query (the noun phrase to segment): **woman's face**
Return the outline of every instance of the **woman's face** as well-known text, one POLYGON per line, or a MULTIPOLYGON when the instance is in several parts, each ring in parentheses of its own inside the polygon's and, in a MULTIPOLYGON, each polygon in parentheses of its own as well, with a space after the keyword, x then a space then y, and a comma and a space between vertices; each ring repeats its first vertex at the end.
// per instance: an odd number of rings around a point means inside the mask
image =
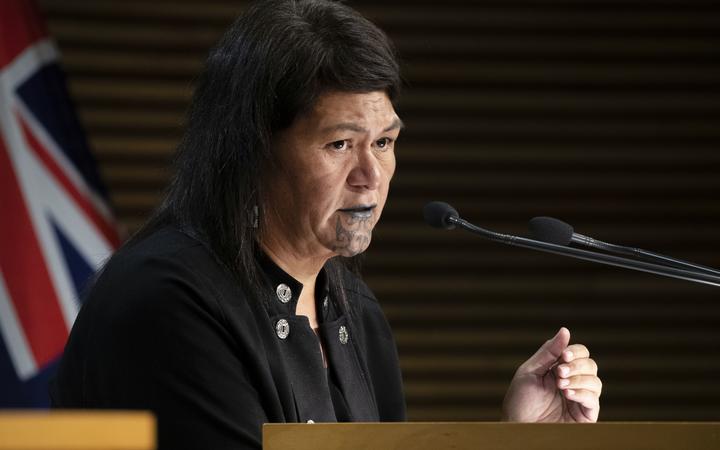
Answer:
POLYGON ((265 231, 262 243, 273 248, 282 247, 284 252, 291 251, 298 257, 328 258, 335 255, 352 256, 363 252, 369 245, 373 228, 379 219, 387 197, 390 182, 395 169, 394 145, 402 124, 385 92, 358 93, 331 92, 320 96, 311 112, 297 118, 291 126, 274 137, 274 149, 278 163, 267 171, 269 180, 265 198, 265 231))

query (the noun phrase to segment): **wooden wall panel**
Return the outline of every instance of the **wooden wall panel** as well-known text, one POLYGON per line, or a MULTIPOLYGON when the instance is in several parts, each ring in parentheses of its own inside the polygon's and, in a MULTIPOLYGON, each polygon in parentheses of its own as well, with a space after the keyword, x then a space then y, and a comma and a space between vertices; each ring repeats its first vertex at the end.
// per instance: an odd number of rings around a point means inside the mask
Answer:
MULTIPOLYGON (((497 420, 503 394, 516 366, 562 325, 570 327, 576 340, 588 344, 600 365, 605 386, 601 418, 616 420, 720 420, 720 306, 717 289, 504 247, 462 233, 434 231, 421 222, 421 208, 429 199, 452 202, 466 218, 497 231, 525 233, 527 220, 536 215, 553 215, 573 224, 578 232, 609 241, 634 245, 719 267, 720 181, 720 6, 714 1, 627 0, 599 1, 563 0, 350 1, 388 32, 399 46, 408 85, 399 110, 407 126, 398 146, 398 169, 386 211, 366 260, 366 280, 379 296, 396 333, 404 372, 410 417, 417 420, 497 420)), ((192 84, 209 47, 244 6, 245 2, 172 0, 39 0, 63 54, 71 88, 121 221, 132 232, 157 203, 168 178, 168 162, 179 135, 192 84)))

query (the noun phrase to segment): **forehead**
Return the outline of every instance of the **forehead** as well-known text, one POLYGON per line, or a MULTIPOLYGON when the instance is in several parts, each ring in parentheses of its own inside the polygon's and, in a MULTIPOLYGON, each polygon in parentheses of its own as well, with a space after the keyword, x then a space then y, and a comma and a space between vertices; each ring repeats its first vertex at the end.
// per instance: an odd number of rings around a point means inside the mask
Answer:
POLYGON ((370 129, 376 127, 386 127, 396 120, 397 116, 390 100, 385 92, 378 91, 366 93, 338 92, 330 92, 322 94, 317 100, 311 111, 305 118, 312 123, 312 127, 317 131, 329 129, 340 123, 354 123, 370 129))

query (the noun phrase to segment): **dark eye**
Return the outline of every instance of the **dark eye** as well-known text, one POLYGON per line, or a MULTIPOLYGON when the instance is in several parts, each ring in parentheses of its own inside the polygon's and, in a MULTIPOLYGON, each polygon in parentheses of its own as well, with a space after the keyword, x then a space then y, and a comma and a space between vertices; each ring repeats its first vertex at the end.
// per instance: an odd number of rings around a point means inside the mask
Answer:
POLYGON ((392 142, 392 139, 385 137, 387 138, 382 138, 376 141, 375 145, 380 149, 384 149, 389 146, 392 142))
POLYGON ((329 146, 333 149, 338 151, 345 150, 347 147, 347 141, 345 140, 340 140, 330 143, 329 146))

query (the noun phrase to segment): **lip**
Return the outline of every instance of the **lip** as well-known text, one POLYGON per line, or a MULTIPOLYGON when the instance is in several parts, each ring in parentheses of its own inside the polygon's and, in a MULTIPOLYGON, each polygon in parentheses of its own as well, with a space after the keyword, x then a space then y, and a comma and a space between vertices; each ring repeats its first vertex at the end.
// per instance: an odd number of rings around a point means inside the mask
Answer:
POLYGON ((376 208, 377 204, 373 204, 365 205, 359 204, 361 205, 357 205, 347 208, 343 208, 339 209, 339 211, 344 212, 360 212, 371 211, 376 208))
POLYGON ((355 205, 351 207, 338 209, 338 211, 352 215, 356 217, 363 217, 363 218, 371 216, 373 211, 377 206, 377 204, 364 205, 355 205))

